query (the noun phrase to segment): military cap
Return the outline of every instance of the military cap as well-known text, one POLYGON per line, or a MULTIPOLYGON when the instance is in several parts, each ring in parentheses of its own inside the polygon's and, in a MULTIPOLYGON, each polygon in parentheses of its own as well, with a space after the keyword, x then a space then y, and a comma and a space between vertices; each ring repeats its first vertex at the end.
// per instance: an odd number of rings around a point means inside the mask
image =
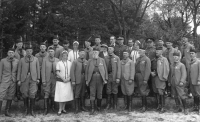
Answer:
POLYGON ((58 35, 54 35, 53 38, 54 39, 55 39, 59 40, 59 36, 58 35))
POLYGON ((29 49, 33 49, 32 45, 27 45, 25 48, 26 50, 29 49))
POLYGON ((147 38, 146 40, 146 44, 147 43, 155 42, 155 39, 153 38, 147 38))
POLYGON ((191 51, 189 52, 193 52, 196 53, 197 52, 195 48, 193 48, 189 50, 191 51))
POLYGON ((53 47, 49 47, 48 50, 54 50, 54 48, 53 47))
POLYGON ((8 51, 12 51, 15 52, 15 49, 13 48, 9 48, 8 51))
POLYGON ((99 49, 95 47, 94 49, 93 47, 93 51, 101 51, 99 49))
POLYGON ((175 51, 173 54, 173 56, 180 56, 181 55, 179 51, 175 51))
POLYGON ((80 48, 79 50, 80 51, 78 52, 85 51, 84 48, 80 48))
POLYGON ((156 47, 156 50, 163 50, 163 48, 161 47, 156 47))
POLYGON ((41 45, 45 45, 46 47, 46 43, 45 42, 41 42, 40 45, 41 47, 41 45))
POLYGON ((64 40, 63 43, 64 44, 69 44, 69 41, 68 40, 64 40))
POLYGON ((100 38, 101 40, 101 36, 99 35, 95 35, 94 38, 100 38))
POLYGON ((101 47, 104 47, 108 48, 107 44, 102 44, 101 47))
POLYGON ((78 41, 74 41, 73 44, 78 44, 79 46, 79 42, 78 41))
POLYGON ((124 40, 124 38, 122 37, 118 37, 117 40, 124 40))

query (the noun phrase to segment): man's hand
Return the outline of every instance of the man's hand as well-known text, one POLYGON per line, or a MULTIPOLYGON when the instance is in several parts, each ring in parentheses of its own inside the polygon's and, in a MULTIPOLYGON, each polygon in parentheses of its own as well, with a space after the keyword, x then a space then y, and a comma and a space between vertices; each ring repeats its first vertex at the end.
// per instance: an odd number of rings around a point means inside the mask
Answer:
POLYGON ((200 81, 199 82, 198 80, 197 85, 200 85, 200 81))
POLYGON ((18 86, 21 86, 21 81, 18 81, 18 86))
POLYGON ((180 86, 183 86, 183 82, 180 82, 180 86))
POLYGON ((133 81, 131 80, 129 80, 129 84, 132 84, 133 81))
POLYGON ((45 83, 44 81, 43 86, 46 87, 46 82, 45 83))
POLYGON ((107 84, 107 80, 105 80, 104 84, 107 84))
POLYGON ((145 85, 146 83, 147 85, 147 81, 143 81, 145 85))
POLYGON ((156 76, 155 72, 151 72, 151 74, 153 77, 156 76))
POLYGON ((39 82, 41 81, 37 80, 37 84, 39 84, 39 82))
POLYGON ((89 81, 86 81, 86 85, 89 86, 89 81))
POLYGON ((171 86, 171 83, 168 83, 168 86, 171 86))
POLYGON ((116 80, 117 85, 120 81, 119 79, 116 79, 116 80))
POLYGON ((75 85, 75 81, 74 82, 73 80, 72 85, 75 85))

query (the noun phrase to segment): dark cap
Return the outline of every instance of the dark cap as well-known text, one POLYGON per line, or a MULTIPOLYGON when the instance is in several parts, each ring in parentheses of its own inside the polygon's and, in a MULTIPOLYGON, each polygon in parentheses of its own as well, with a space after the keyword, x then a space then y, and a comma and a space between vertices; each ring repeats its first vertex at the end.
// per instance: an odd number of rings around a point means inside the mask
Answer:
POLYGON ((193 48, 189 50, 191 51, 189 52, 193 52, 196 53, 197 52, 195 48, 193 48))
POLYGON ((101 36, 99 35, 95 35, 94 38, 100 38, 101 40, 101 36))
POLYGON ((94 49, 93 47, 93 51, 101 51, 99 49, 95 47, 94 49))
POLYGON ((155 42, 154 38, 147 38, 146 40, 146 44, 147 43, 155 42))
POLYGON ((173 54, 173 56, 180 56, 181 55, 179 51, 175 51, 173 54))
POLYGON ((156 50, 163 50, 163 47, 156 47, 156 50))
POLYGON ((24 48, 27 50, 28 49, 33 49, 32 46, 33 45, 28 45, 24 48))
POLYGON ((80 51, 78 52, 85 51, 84 48, 80 48, 79 50, 80 51))
POLYGON ((124 53, 129 53, 129 50, 127 49, 122 52, 124 53))
POLYGON ((50 46, 48 49, 49 50, 54 50, 54 48, 50 46))
POLYGON ((46 47, 46 43, 45 42, 41 42, 40 45, 41 47, 41 45, 45 45, 46 47))
POLYGON ((8 51, 12 51, 15 52, 15 49, 13 48, 9 48, 8 51))
POLYGON ((22 38, 18 38, 17 40, 16 38, 16 43, 23 43, 22 38))
POLYGON ((124 38, 122 37, 118 37, 117 40, 124 40, 124 38))
POLYGON ((54 35, 53 38, 54 39, 55 39, 59 40, 59 36, 58 35, 54 35))
POLYGON ((64 40, 63 43, 64 44, 69 44, 69 41, 68 40, 64 40))
POLYGON ((102 44, 101 47, 104 47, 108 48, 107 44, 102 44))

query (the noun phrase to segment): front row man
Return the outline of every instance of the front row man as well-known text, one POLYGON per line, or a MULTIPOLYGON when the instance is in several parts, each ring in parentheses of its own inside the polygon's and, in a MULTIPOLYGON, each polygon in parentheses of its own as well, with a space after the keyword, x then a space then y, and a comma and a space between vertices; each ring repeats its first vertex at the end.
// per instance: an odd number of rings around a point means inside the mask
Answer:
POLYGON ((16 90, 16 81, 17 69, 19 60, 15 58, 14 59, 15 52, 14 54, 14 49, 10 48, 8 51, 7 55, 8 55, 7 57, 1 60, 0 65, 0 113, 1 111, 2 103, 4 98, 6 98, 7 99, 5 111, 5 116, 11 117, 10 113, 9 112, 11 106, 12 100, 14 97, 16 90))

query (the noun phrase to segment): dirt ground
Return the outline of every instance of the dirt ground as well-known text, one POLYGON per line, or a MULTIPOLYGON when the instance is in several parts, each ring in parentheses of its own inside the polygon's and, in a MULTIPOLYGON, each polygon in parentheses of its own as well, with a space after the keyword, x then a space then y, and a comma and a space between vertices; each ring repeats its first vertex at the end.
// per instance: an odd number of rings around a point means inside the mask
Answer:
MULTIPOLYGON (((62 114, 61 116, 57 116, 57 114, 50 111, 49 115, 44 116, 42 115, 43 109, 42 111, 43 105, 43 100, 40 100, 40 101, 36 103, 35 109, 36 113, 36 117, 35 118, 29 115, 30 116, 23 116, 23 103, 21 102, 15 103, 17 102, 13 102, 12 108, 10 112, 11 113, 13 117, 11 118, 6 117, 2 114, 5 112, 3 110, 0 116, 0 122, 200 122, 200 116, 193 112, 189 112, 189 115, 185 115, 182 113, 173 113, 175 105, 173 100, 171 98, 167 98, 166 101, 166 105, 165 107, 167 111, 163 114, 159 114, 155 109, 155 105, 153 99, 149 98, 148 99, 148 107, 149 105, 147 112, 141 114, 139 109, 141 105, 141 102, 139 98, 135 98, 134 101, 133 107, 133 111, 131 112, 123 111, 122 112, 120 108, 124 106, 123 105, 121 98, 118 102, 119 106, 119 110, 117 111, 110 110, 108 111, 102 110, 102 112, 96 112, 95 116, 90 116, 88 112, 82 112, 76 115, 73 113, 72 104, 68 103, 67 108, 66 106, 68 113, 66 114, 62 114)), ((190 109, 192 105, 192 102, 190 98, 189 103, 190 101, 190 107, 189 105, 190 109)), ((105 107, 105 99, 103 103, 105 107)), ((86 100, 86 104, 89 103, 86 100)), ((4 110, 4 106, 3 109, 4 110)))

